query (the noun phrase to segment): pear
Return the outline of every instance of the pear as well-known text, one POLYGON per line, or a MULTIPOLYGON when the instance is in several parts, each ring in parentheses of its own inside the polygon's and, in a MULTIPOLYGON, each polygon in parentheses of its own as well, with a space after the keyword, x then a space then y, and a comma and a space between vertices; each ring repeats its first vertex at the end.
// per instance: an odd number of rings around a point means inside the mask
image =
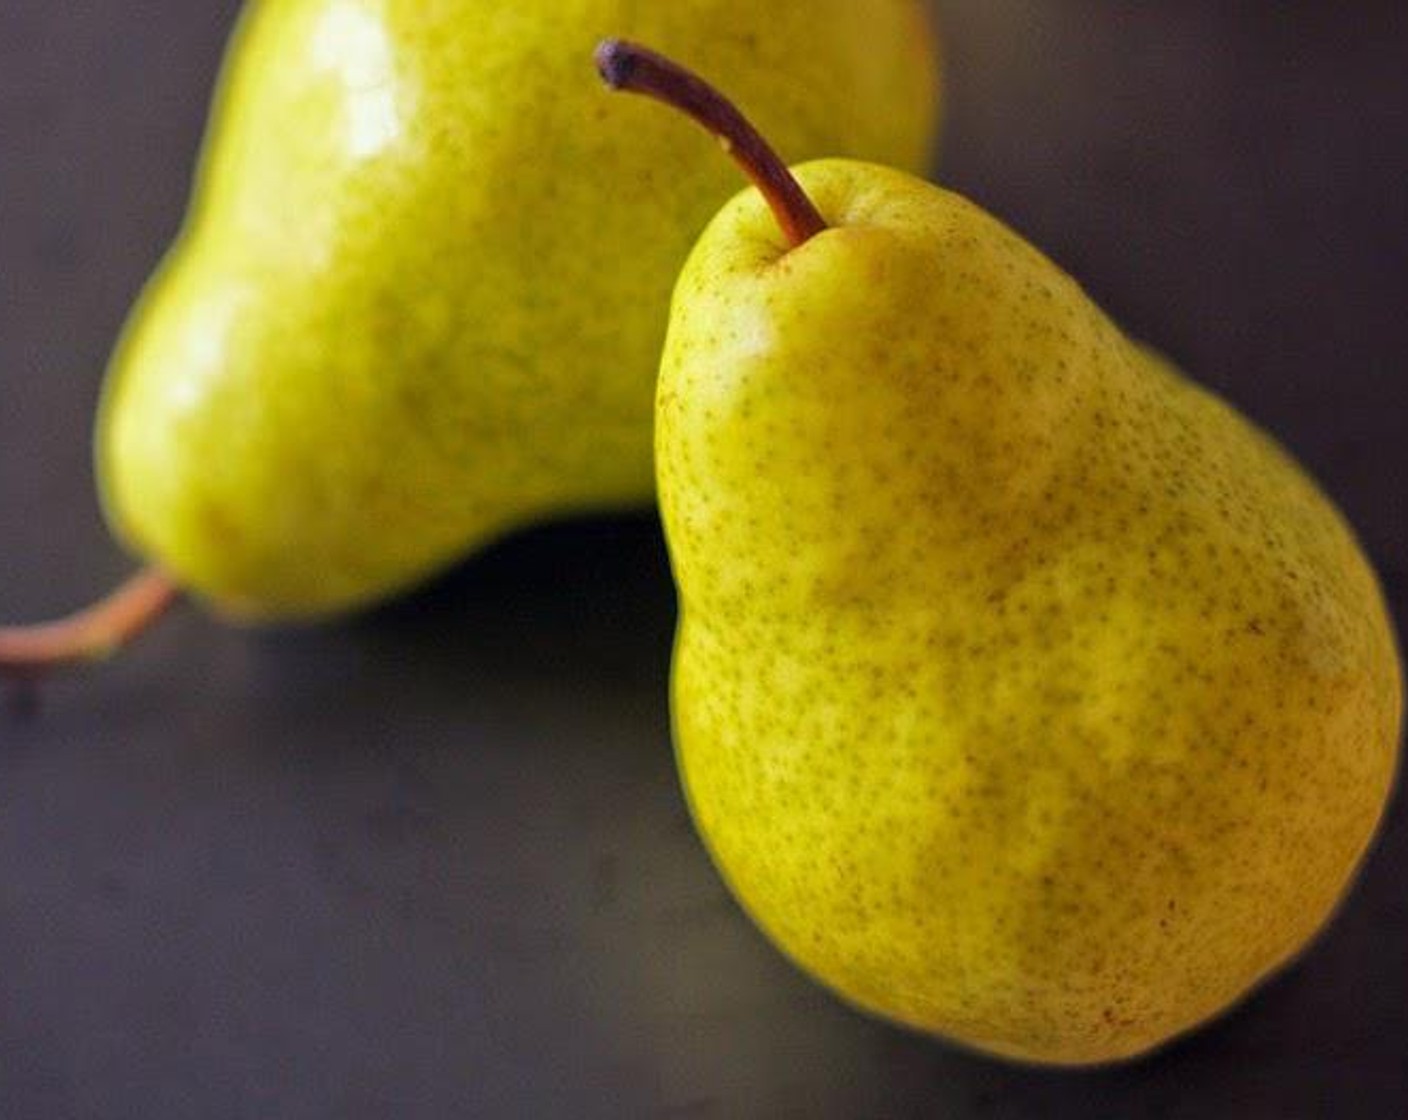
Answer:
MULTIPOLYGON (((749 170, 761 186, 729 201, 702 235, 677 283, 658 387, 656 443, 660 502, 681 603, 671 700, 678 762, 696 826, 729 886, 759 925, 799 966, 857 1007, 1001 1056, 1039 1063, 1098 1063, 1139 1055, 1219 1013, 1302 950, 1334 911, 1374 835, 1394 776, 1403 683, 1394 638, 1375 576, 1344 519, 1284 450, 1230 407, 1119 330, 1059 267, 973 203, 894 169, 842 159, 805 163, 791 175, 775 160, 749 170)), ((605 70, 614 84, 678 103, 733 140, 731 118, 662 61, 618 45, 605 70)))
POLYGON ((512 528, 558 514, 647 503, 652 494, 651 433, 654 380, 671 286, 683 256, 725 192, 728 172, 695 137, 681 138, 652 112, 607 113, 580 60, 603 33, 619 26, 667 45, 745 90, 791 154, 843 151, 921 168, 928 162, 937 105, 935 44, 921 0, 692 0, 661 5, 594 0, 576 2, 255 0, 245 12, 229 51, 184 232, 134 310, 110 369, 96 435, 101 494, 114 529, 132 548, 224 614, 251 619, 309 618, 350 609, 401 591, 512 528))

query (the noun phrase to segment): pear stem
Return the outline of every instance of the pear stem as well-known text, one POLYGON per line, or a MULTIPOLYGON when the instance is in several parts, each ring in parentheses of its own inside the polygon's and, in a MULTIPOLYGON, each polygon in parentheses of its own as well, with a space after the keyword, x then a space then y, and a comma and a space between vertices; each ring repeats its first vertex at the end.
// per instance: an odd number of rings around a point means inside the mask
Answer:
POLYGON ((713 134, 763 195, 793 249, 829 227, 784 162, 742 113, 725 96, 695 73, 642 45, 610 38, 600 43, 595 52, 596 65, 605 83, 613 89, 643 94, 684 112, 713 134))
POLYGON ((63 619, 27 626, 0 627, 0 676, 9 675, 25 682, 48 671, 75 664, 99 660, 134 641, 172 606, 181 592, 166 574, 152 567, 138 573, 100 601, 63 619))

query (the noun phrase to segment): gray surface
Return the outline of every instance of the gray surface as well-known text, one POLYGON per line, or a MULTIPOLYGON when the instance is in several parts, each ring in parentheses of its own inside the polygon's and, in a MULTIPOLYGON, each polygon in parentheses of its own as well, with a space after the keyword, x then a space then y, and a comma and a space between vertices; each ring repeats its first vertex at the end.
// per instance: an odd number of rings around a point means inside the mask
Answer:
MULTIPOLYGON (((0 1114, 7 1118, 495 1116, 1399 1117, 1408 1113, 1408 829, 1399 803, 1364 878, 1333 930, 1294 971, 1221 1023, 1149 1061, 1110 1071, 1063 1075, 995 1064, 857 1017, 789 969, 730 903, 693 836, 673 776, 665 695, 673 597, 655 524, 645 517, 552 528, 516 539, 409 601, 348 624, 297 634, 244 635, 187 610, 118 664, 54 685, 38 723, 0 722, 0 1114)), ((1324 481, 1361 530, 1401 615, 1408 586, 1404 355, 1408 350, 1408 22, 1395 2, 1361 4, 954 0, 947 7, 952 101, 943 177, 1009 220, 1071 269, 1106 307, 1279 434, 1324 481)), ((123 4, 4 0, 0 27, 0 618, 39 617, 82 601, 129 570, 98 518, 87 460, 92 403, 112 335, 179 216, 214 66, 234 0, 136 0, 123 4)))

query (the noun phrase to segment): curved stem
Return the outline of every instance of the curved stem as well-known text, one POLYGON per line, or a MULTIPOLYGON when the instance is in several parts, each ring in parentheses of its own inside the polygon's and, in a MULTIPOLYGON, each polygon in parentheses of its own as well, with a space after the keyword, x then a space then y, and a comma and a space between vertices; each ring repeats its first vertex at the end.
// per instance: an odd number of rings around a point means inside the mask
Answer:
POLYGON ((101 659, 134 640, 168 610, 180 595, 180 589, 161 571, 151 568, 141 571, 101 601, 63 619, 29 626, 0 627, 0 674, 30 677, 64 666, 101 659))
POLYGON ((599 44, 594 58, 602 78, 613 89, 644 94, 684 112, 715 135, 764 196, 793 249, 829 227, 784 162, 745 117, 723 94, 691 71, 652 50, 627 41, 608 39, 599 44))

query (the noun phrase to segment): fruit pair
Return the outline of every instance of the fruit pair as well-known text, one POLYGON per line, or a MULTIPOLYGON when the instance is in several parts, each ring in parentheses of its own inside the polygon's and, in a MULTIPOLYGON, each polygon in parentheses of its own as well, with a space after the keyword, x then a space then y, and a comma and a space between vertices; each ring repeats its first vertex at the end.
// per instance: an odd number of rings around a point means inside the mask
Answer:
MULTIPOLYGON (((660 497, 683 608, 672 697, 683 778, 702 836, 743 904, 791 956, 850 1001, 1008 1056, 1061 1063, 1107 1060, 1139 1052, 1213 1014, 1286 959, 1322 924, 1373 833, 1392 774, 1401 706, 1396 650, 1373 575, 1333 508, 1266 437, 1118 332, 1054 265, 972 205, 877 165, 830 161, 787 172, 707 90, 653 56, 617 45, 603 56, 612 81, 687 102, 728 140, 764 188, 730 202, 701 238, 678 284, 656 399, 660 497)), ((342 6, 265 3, 250 18, 202 185, 203 204, 124 342, 104 415, 106 491, 120 527, 224 610, 256 616, 318 613, 388 593, 524 517, 642 497, 648 492, 648 353, 663 328, 662 278, 682 258, 706 152, 632 109, 589 102, 574 83, 586 45, 489 57, 488 73, 531 56, 545 67, 508 107, 551 106, 534 148, 568 153, 581 182, 517 162, 493 96, 460 87, 462 56, 405 71, 404 43, 443 44, 452 28, 359 19, 342 6), (301 175, 244 156, 293 104, 305 111, 277 130, 301 175), (443 215, 423 241, 407 238, 407 213, 443 215), (445 178, 462 160, 480 160, 473 192, 445 178)), ((904 102, 916 108, 901 137, 871 138, 882 159, 917 158, 931 70, 918 56, 900 66, 863 63, 880 32, 898 49, 914 5, 875 3, 785 14, 833 53, 786 49, 826 79, 801 86, 763 53, 777 22, 746 47, 759 73, 691 52, 753 105, 785 102, 770 134, 820 107, 833 119, 904 102), (858 65, 861 94, 836 77, 839 58, 858 65)), ((558 43, 548 18, 502 15, 504 42, 558 43)), ((722 34, 689 26, 625 28, 676 50, 722 34)))

